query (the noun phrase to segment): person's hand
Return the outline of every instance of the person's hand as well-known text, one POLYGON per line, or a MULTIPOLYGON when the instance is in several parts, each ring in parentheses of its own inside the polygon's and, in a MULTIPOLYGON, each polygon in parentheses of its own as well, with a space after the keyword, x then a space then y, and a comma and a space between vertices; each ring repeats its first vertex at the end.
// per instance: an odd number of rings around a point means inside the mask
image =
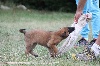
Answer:
POLYGON ((82 14, 82 11, 76 11, 76 13, 74 17, 74 22, 77 23, 78 21, 78 20, 82 14))

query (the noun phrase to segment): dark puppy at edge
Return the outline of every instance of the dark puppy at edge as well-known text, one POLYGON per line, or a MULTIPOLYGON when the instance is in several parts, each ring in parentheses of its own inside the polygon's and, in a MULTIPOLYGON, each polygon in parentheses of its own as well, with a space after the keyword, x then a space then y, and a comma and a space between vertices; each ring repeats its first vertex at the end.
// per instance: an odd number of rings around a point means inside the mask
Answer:
POLYGON ((25 52, 26 56, 30 54, 29 53, 32 55, 36 57, 38 57, 38 55, 33 52, 33 50, 37 44, 39 44, 47 48, 48 48, 48 49, 50 53, 51 57, 55 57, 55 56, 58 51, 57 47, 56 47, 63 39, 67 38, 69 34, 73 31, 74 31, 75 28, 73 27, 63 27, 65 28, 61 28, 60 30, 54 32, 52 31, 48 31, 38 30, 34 30, 26 31, 26 29, 20 29, 19 31, 22 33, 24 33, 24 38, 25 36, 24 40, 25 38, 26 48, 25 52))

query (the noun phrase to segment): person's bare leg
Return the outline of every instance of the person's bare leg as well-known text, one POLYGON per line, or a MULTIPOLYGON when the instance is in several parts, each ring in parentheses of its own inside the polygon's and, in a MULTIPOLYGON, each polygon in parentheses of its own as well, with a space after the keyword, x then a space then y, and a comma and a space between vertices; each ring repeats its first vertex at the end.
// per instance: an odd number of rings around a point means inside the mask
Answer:
POLYGON ((99 34, 98 38, 95 43, 100 46, 100 34, 99 34))

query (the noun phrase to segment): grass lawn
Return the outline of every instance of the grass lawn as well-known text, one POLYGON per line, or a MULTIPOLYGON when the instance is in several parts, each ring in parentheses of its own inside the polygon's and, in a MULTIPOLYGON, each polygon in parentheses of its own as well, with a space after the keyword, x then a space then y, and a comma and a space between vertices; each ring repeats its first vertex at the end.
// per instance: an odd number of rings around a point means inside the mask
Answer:
MULTIPOLYGON (((83 47, 78 47, 77 49, 73 48, 68 52, 67 52, 60 58, 50 58, 48 52, 48 50, 47 49, 43 47, 38 45, 34 50, 34 51, 38 53, 39 57, 37 58, 36 58, 31 55, 27 58, 26 57, 24 51, 25 51, 25 47, 24 36, 23 34, 19 33, 19 29, 24 28, 28 30, 33 29, 39 29, 54 31, 66 26, 70 26, 73 22, 73 20, 74 14, 70 13, 54 12, 38 11, 34 10, 30 11, 14 10, 5 11, 1 10, 0 9, 0 66, 100 66, 100 60, 92 61, 77 61, 72 59, 71 56, 72 53, 79 53, 77 52, 82 51, 83 47), (1 62, 26 62, 27 64, 2 64, 1 62), (27 63, 32 63, 30 64, 27 63)), ((64 40, 57 46, 59 47, 63 44, 64 40)), ((91 39, 91 36, 90 37, 91 39)))

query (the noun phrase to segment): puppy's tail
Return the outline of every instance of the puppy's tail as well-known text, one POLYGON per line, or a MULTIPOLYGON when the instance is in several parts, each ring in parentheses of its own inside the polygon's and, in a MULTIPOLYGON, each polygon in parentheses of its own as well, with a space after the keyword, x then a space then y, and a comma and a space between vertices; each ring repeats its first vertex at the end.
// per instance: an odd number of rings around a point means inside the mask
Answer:
POLYGON ((26 29, 21 29, 18 31, 25 34, 26 33, 26 29))

